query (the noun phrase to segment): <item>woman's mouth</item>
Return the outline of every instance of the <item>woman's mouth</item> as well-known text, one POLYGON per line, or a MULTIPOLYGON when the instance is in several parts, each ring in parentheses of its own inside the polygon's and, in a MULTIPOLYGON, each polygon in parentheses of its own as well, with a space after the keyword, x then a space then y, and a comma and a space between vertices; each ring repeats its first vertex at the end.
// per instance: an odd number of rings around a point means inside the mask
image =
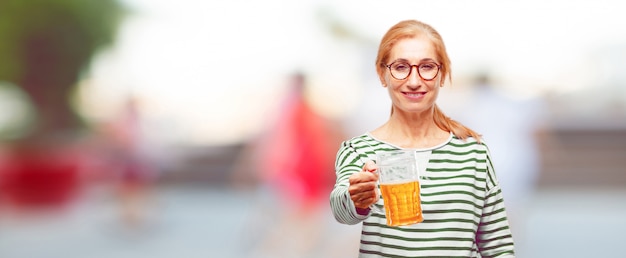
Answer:
POLYGON ((419 99, 423 98, 426 93, 427 92, 402 92, 402 94, 411 99, 419 99))

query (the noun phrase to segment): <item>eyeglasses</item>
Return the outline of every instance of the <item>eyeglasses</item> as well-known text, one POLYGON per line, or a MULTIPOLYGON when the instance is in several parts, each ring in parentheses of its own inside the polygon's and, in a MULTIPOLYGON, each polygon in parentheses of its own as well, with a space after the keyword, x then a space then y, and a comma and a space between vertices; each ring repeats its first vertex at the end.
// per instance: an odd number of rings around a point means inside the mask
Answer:
POLYGON ((417 67, 417 71, 420 78, 427 81, 433 80, 437 76, 440 69, 442 65, 432 62, 427 63, 423 63, 416 65, 412 65, 407 62, 403 61, 396 61, 386 66, 389 70, 393 78, 399 80, 403 80, 409 77, 412 71, 414 66, 417 67))

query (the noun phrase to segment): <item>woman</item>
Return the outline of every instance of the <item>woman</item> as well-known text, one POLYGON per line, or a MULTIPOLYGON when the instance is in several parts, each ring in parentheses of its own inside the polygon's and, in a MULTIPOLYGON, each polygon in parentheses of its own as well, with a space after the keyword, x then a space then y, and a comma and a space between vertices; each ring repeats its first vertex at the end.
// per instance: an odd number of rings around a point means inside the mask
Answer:
POLYGON ((330 197, 331 207, 335 217, 340 223, 349 224, 363 223, 359 257, 514 257, 514 246, 500 189, 490 159, 488 148, 477 133, 445 116, 435 103, 439 92, 446 78, 450 78, 450 63, 441 35, 430 26, 416 20, 407 20, 399 23, 390 28, 381 41, 376 62, 376 69, 383 87, 387 88, 392 101, 391 115, 386 123, 372 131, 343 142, 336 156, 336 182, 330 197), (387 227, 385 215, 377 213, 370 209, 371 204, 384 207, 377 190, 377 167, 373 161, 377 153, 399 149, 410 149, 415 151, 422 164, 428 164, 420 171, 421 201, 424 221, 418 224, 396 227, 387 227))

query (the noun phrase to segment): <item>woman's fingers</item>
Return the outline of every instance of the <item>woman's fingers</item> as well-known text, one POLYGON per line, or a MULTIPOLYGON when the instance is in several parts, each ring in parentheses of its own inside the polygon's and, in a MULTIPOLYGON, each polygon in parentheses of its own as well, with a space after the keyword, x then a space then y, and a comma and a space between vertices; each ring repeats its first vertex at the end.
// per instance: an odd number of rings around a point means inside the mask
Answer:
POLYGON ((365 209, 367 208, 378 200, 377 191, 377 187, 376 183, 378 179, 378 175, 379 174, 375 173, 378 168, 376 164, 371 161, 367 161, 364 165, 361 172, 355 173, 350 176, 349 181, 350 185, 348 189, 350 196, 356 207, 365 209))
POLYGON ((377 175, 370 172, 359 172, 354 174, 349 178, 350 184, 348 189, 350 196, 356 207, 365 209, 377 201, 377 196, 376 185, 377 175))
POLYGON ((370 191, 372 192, 364 192, 353 195, 351 195, 351 198, 357 208, 366 209, 377 201, 375 191, 370 191))
POLYGON ((375 199, 376 197, 376 192, 374 191, 366 191, 368 192, 363 192, 352 195, 351 194, 351 199, 355 202, 364 202, 373 201, 369 199, 375 199))

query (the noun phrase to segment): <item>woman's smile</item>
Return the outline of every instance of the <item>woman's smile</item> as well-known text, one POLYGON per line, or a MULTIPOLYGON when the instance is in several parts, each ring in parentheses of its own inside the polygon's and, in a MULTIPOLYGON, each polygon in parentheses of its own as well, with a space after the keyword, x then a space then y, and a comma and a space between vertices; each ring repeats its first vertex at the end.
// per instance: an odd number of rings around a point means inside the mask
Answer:
POLYGON ((422 100, 424 97, 426 93, 427 92, 416 92, 410 91, 412 92, 403 92, 401 93, 409 99, 412 100, 422 100))

